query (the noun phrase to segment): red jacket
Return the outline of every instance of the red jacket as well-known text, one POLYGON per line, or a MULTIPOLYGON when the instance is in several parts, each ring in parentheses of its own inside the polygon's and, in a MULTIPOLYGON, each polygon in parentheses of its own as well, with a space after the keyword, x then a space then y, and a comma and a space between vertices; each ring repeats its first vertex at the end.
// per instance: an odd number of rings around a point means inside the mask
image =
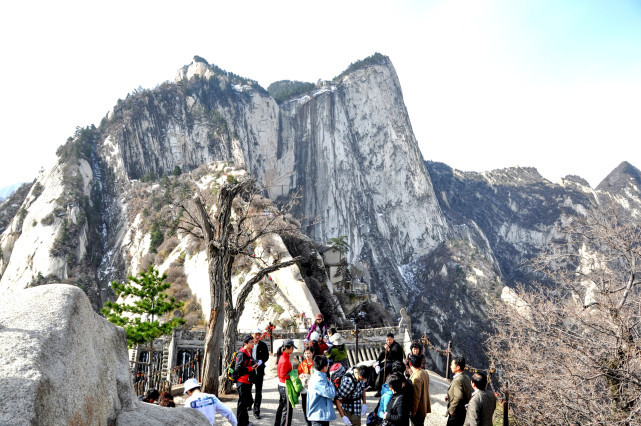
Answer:
POLYGON ((240 348, 237 354, 236 359, 236 368, 240 375, 238 382, 247 384, 251 384, 250 380, 249 375, 252 371, 252 362, 253 360, 251 354, 244 348, 240 348))
POLYGON ((280 357, 277 366, 277 370, 279 381, 280 383, 285 384, 287 379, 289 378, 289 372, 293 369, 292 365, 290 361, 290 354, 284 352, 280 357))

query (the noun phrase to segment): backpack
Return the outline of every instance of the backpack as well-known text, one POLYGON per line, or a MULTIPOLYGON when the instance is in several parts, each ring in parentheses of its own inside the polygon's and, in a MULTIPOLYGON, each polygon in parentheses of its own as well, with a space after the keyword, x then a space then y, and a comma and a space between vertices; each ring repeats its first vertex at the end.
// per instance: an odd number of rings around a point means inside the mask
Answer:
POLYGON ((232 355, 231 360, 228 365, 227 368, 227 375, 229 380, 233 382, 237 382, 240 376, 239 375, 237 371, 235 371, 236 360, 238 352, 239 351, 235 351, 232 355))
POLYGON ((346 372, 345 367, 340 363, 334 363, 331 367, 329 371, 330 380, 334 385, 336 389, 337 390, 338 390, 342 378, 346 372))

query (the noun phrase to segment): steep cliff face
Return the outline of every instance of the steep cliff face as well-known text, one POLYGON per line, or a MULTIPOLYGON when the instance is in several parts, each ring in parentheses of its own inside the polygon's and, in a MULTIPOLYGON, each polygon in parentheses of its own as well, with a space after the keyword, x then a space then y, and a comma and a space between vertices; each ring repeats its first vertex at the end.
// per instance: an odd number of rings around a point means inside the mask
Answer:
POLYGON ((461 223, 474 223, 481 229, 498 261, 502 277, 507 285, 539 279, 528 267, 527 261, 540 254, 551 241, 562 240, 564 229, 576 218, 599 206, 609 208, 614 205, 619 213, 635 218, 641 214, 641 172, 626 162, 617 167, 594 191, 585 180, 575 176, 567 176, 558 183, 554 184, 541 177, 535 169, 521 168, 511 168, 482 173, 457 171, 441 163, 426 162, 443 210, 451 220, 461 223))
MULTIPOLYGON (((501 302, 503 283, 493 255, 487 255, 483 244, 470 233, 465 237, 453 238, 441 244, 432 252, 418 258, 403 268, 403 273, 411 289, 411 296, 408 306, 408 312, 411 317, 414 331, 425 335, 435 347, 445 349, 451 341, 453 354, 465 356, 469 365, 479 368, 487 365, 483 345, 488 335, 495 330, 488 308, 501 302)), ((446 368, 446 359, 436 351, 428 350, 428 368, 444 373, 446 368)))
MULTIPOLYGON (((417 256, 428 252, 452 233, 440 210, 407 116, 398 79, 389 60, 383 59, 381 63, 360 69, 345 76, 334 86, 328 85, 312 94, 284 103, 281 109, 281 138, 278 144, 277 170, 270 170, 274 175, 291 177, 283 182, 285 191, 300 187, 303 195, 299 213, 320 220, 306 231, 312 238, 322 242, 340 235, 348 235, 351 262, 362 261, 369 265, 367 281, 372 283, 376 292, 395 307, 403 306, 406 289, 403 278, 398 273, 398 266, 407 263, 417 256)), ((278 182, 270 187, 270 195, 275 198, 281 189, 278 182)))
POLYGON ((133 180, 167 175, 178 167, 185 172, 211 161, 224 161, 245 168, 263 183, 270 198, 288 197, 299 190, 302 196, 297 214, 307 219, 305 232, 315 240, 321 241, 347 234, 350 246, 350 262, 364 265, 365 278, 386 304, 399 308, 405 303, 406 287, 398 268, 417 256, 428 252, 453 233, 440 209, 410 125, 397 76, 389 59, 382 57, 317 88, 301 97, 279 104, 254 82, 231 74, 198 60, 180 70, 175 84, 165 83, 154 90, 137 93, 118 103, 100 126, 101 135, 92 145, 90 163, 99 173, 95 182, 101 195, 102 217, 106 232, 102 236, 103 255, 100 276, 107 280, 126 264, 120 253, 110 248, 121 246, 130 225, 124 214, 126 207, 120 194, 133 180))

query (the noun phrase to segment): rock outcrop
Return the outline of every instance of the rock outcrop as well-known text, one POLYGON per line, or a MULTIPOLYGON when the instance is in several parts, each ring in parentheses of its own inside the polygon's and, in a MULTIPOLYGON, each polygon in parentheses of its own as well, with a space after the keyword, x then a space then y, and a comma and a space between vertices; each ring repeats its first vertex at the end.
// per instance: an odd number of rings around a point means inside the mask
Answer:
POLYGON ((203 414, 191 409, 166 409, 139 402, 134 392, 129 369, 125 332, 99 316, 94 312, 85 294, 77 287, 66 285, 46 285, 17 292, 0 299, 0 377, 2 384, 0 391, 0 424, 5 425, 81 425, 135 424, 140 425, 175 424, 186 425, 209 424, 203 414))

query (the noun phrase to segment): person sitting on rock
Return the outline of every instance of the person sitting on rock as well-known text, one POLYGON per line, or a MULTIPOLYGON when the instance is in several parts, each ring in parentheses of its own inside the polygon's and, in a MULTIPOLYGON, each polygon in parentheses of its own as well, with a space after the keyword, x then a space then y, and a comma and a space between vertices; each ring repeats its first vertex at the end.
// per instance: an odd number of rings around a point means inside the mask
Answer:
POLYGON ((201 386, 195 378, 191 378, 184 382, 184 393, 189 397, 184 401, 184 406, 192 408, 202 412, 212 425, 214 425, 215 417, 216 413, 220 414, 228 420, 232 426, 237 426, 238 424, 236 417, 231 410, 227 407, 215 396, 201 391, 201 386))
POLYGON ((340 333, 335 333, 330 337, 330 341, 332 345, 331 349, 328 350, 325 355, 330 362, 330 368, 333 363, 342 363, 346 370, 349 370, 349 363, 347 351, 345 344, 345 340, 340 333))
POLYGON ((170 407, 175 407, 175 405, 173 395, 170 394, 172 393, 166 392, 162 392, 159 397, 158 404, 159 406, 170 407))
POLYGON ((387 379, 388 375, 392 372, 391 369, 393 361, 403 361, 404 356, 403 349, 399 343, 395 341, 394 334, 388 333, 386 337, 386 343, 377 360, 376 371, 379 376, 377 388, 378 392, 375 396, 380 397, 380 389, 387 379))
POLYGON ((310 337, 309 345, 312 349, 314 356, 320 355, 324 355, 328 348, 327 344, 323 341, 321 336, 317 332, 313 332, 310 337))
POLYGON ((148 403, 155 404, 159 397, 159 392, 156 388, 152 388, 147 391, 142 399, 142 401, 148 403))

